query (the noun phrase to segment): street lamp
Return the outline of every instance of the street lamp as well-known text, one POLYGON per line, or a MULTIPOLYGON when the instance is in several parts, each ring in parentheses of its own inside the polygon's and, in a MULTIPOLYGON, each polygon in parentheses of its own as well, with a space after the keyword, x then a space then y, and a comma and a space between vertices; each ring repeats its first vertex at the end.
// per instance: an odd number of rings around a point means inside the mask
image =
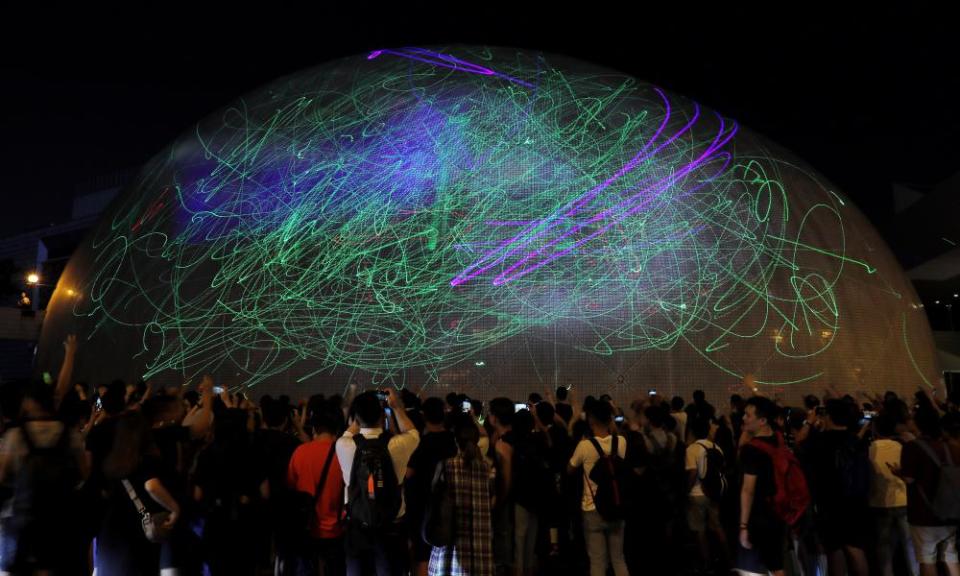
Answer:
POLYGON ((39 283, 40 278, 38 274, 36 273, 30 273, 27 277, 27 283, 31 285, 35 285, 39 283))

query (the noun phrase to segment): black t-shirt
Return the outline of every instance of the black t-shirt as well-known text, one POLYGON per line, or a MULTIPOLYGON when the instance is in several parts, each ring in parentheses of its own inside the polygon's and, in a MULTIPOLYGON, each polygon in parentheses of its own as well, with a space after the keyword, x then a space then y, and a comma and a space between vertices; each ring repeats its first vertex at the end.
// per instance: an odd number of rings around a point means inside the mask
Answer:
POLYGON ((117 417, 109 417, 90 429, 85 439, 85 450, 91 453, 91 466, 88 484, 93 487, 102 488, 105 482, 103 474, 103 463, 113 444, 117 423, 117 417))
POLYGON ((260 479, 267 478, 269 483, 271 498, 280 498, 281 494, 286 491, 288 466, 293 453, 300 444, 299 439, 289 433, 278 430, 268 429, 259 430, 253 441, 253 450, 260 462, 260 470, 263 475, 260 479))
POLYGON ((424 433, 420 438, 420 442, 408 461, 408 468, 414 472, 410 481, 404 483, 406 495, 408 502, 407 508, 408 512, 414 512, 421 511, 430 491, 434 473, 439 462, 454 456, 458 451, 453 433, 449 431, 444 431, 424 433))
MULTIPOLYGON (((776 495, 776 487, 772 459, 764 452, 748 443, 741 448, 740 452, 741 468, 744 475, 750 474, 757 477, 753 503, 750 516, 750 522, 760 521, 766 523, 774 518, 770 504, 770 500, 776 495)), ((776 436, 761 436, 754 439, 775 447, 779 445, 776 436)))
POLYGON ((184 446, 190 442, 190 428, 178 425, 172 425, 153 429, 153 438, 158 450, 157 470, 161 481, 178 502, 183 502, 186 492, 186 487, 184 451, 184 446))
POLYGON ((198 454, 193 482, 203 491, 203 502, 207 509, 223 514, 235 515, 241 506, 243 498, 254 502, 259 496, 259 487, 265 477, 257 458, 248 447, 236 447, 228 451, 215 445, 210 445, 198 454))
POLYGON ((573 409, 571 405, 565 402, 558 402, 555 407, 555 411, 565 422, 569 423, 573 416, 573 409))
POLYGON ((838 512, 856 505, 844 496, 844 483, 843 472, 838 469, 838 453, 845 446, 856 442, 856 437, 848 430, 826 430, 809 439, 804 450, 804 466, 810 490, 818 511, 822 513, 838 512))

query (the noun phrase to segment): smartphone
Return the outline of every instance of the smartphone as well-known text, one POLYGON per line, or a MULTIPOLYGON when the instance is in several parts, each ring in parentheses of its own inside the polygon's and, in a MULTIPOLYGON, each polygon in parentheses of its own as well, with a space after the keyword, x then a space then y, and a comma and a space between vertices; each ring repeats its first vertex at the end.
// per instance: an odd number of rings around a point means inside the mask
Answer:
POLYGON ((391 408, 387 407, 385 410, 385 419, 384 426, 385 430, 390 430, 393 413, 391 408))
POLYGON ((388 394, 386 390, 384 389, 378 389, 376 393, 378 398, 382 402, 386 402, 388 398, 388 394))
POLYGON ((98 397, 97 397, 95 401, 95 405, 97 413, 103 409, 102 402, 102 398, 98 397))
POLYGON ((464 400, 462 403, 462 412, 467 413, 472 409, 472 404, 470 400, 464 400))
POLYGON ((876 415, 877 413, 873 411, 864 411, 863 414, 863 419, 868 421, 873 419, 876 415))
POLYGON ((223 393, 224 391, 224 387, 220 386, 214 386, 212 390, 214 394, 219 395, 223 393))
POLYGON ((515 412, 519 412, 522 410, 527 410, 528 408, 527 404, 525 403, 515 403, 515 412))
POLYGON ((625 418, 624 417, 623 415, 619 415, 614 418, 614 420, 615 422, 619 424, 619 423, 623 423, 625 418))
POLYGON ((655 396, 657 393, 656 389, 652 389, 654 388, 648 390, 648 395, 651 396, 655 396))

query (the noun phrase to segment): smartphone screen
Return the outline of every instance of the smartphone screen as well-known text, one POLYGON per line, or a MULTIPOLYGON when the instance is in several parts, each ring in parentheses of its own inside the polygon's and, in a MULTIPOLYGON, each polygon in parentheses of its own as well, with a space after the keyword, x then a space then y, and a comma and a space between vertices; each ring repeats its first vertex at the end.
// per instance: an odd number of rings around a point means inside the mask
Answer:
POLYGON ((218 395, 223 393, 225 389, 221 386, 214 386, 212 390, 214 394, 218 395))
POLYGON ((620 423, 624 422, 624 416, 620 415, 619 415, 614 418, 614 419, 616 423, 620 423))
POLYGON ((653 396, 657 394, 657 393, 656 389, 649 389, 648 391, 648 395, 651 396, 653 396))
POLYGON ((528 406, 524 403, 515 403, 515 412, 519 412, 522 410, 526 410, 528 406))
POLYGON ((471 410, 472 406, 471 402, 468 400, 464 400, 462 403, 462 410, 465 414, 471 410))

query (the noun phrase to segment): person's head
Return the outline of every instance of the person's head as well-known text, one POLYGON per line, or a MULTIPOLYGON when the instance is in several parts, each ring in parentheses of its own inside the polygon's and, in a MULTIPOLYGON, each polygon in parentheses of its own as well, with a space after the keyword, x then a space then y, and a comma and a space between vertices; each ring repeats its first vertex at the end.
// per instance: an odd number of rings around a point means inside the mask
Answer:
POLYGON ((450 392, 445 396, 447 407, 445 408, 449 411, 456 411, 459 407, 459 394, 455 392, 450 392))
POLYGON ((883 398, 885 404, 899 399, 898 395, 895 392, 891 391, 886 391, 883 398))
POLYGON ((677 412, 683 409, 685 402, 682 397, 678 396, 674 396, 671 400, 670 405, 672 411, 677 412))
POLYGON ((881 438, 890 438, 897 435, 896 428, 896 421, 894 417, 889 414, 884 413, 880 413, 873 419, 873 431, 875 435, 881 438))
POLYGON ((841 399, 830 398, 826 401, 824 407, 826 419, 832 426, 839 428, 847 428, 851 426, 856 419, 854 415, 856 411, 856 406, 852 405, 848 402, 841 399))
POLYGON ((535 405, 543 400, 542 396, 539 393, 533 392, 528 395, 528 404, 535 405))
POLYGON ((693 391, 693 399, 695 403, 700 404, 705 403, 705 394, 703 390, 698 390, 693 391))
POLYGON ((612 397, 608 394, 602 394, 598 399, 602 402, 608 403, 608 404, 612 402, 612 397))
POLYGON ((283 404, 277 400, 269 400, 261 404, 261 408, 265 425, 269 428, 274 429, 281 429, 285 427, 289 420, 289 406, 283 404))
POLYGON ((149 424, 139 412, 127 412, 118 417, 111 447, 103 462, 103 471, 105 476, 110 479, 120 479, 125 478, 133 474, 146 454, 152 450, 152 444, 149 424))
POLYGON ((922 435, 932 438, 938 438, 942 435, 942 431, 939 414, 932 408, 922 407, 914 412, 914 422, 917 428, 922 435))
POLYGON ((441 426, 444 424, 445 414, 445 405, 444 401, 437 397, 430 397, 422 402, 422 411, 425 422, 430 425, 441 426))
POLYGON ((245 410, 238 408, 224 408, 217 413, 214 420, 213 439, 213 444, 227 452, 243 453, 248 449, 249 433, 247 426, 248 418, 245 410))
POLYGON ((340 403, 329 400, 315 402, 310 415, 310 423, 316 436, 323 434, 338 436, 345 427, 343 412, 340 407, 340 403))
POLYGON ((179 424, 182 420, 185 412, 183 403, 177 398, 173 396, 161 395, 156 396, 152 396, 143 403, 142 409, 142 413, 149 425, 154 427, 164 425, 179 424))
POLYGON ((548 402, 543 401, 536 404, 535 408, 537 419, 545 426, 549 426, 553 424, 555 412, 554 406, 548 402))
POLYGON ((512 430, 516 437, 519 439, 525 438, 531 434, 532 434, 535 422, 532 413, 527 409, 522 409, 514 414, 512 425, 512 430))
POLYGON ((804 406, 808 411, 816 409, 816 407, 820 406, 820 399, 816 396, 812 394, 807 394, 809 395, 805 395, 803 400, 804 406))
POLYGON ((555 394, 557 402, 563 402, 567 400, 568 394, 568 389, 562 386, 556 388, 555 394))
POLYGON ((588 421, 595 434, 609 430, 610 425, 613 419, 612 407, 607 402, 597 401, 592 403, 590 408, 587 412, 588 421))
POLYGON ((753 434, 764 432, 772 428, 777 411, 776 405, 766 397, 755 396, 747 399, 743 421, 743 430, 753 434))
POLYGON ((400 392, 400 394, 404 407, 409 410, 421 410, 422 405, 420 397, 418 396, 408 388, 403 388, 400 392))
POLYGON ((115 380, 107 385, 107 389, 101 397, 103 411, 112 416, 122 413, 126 406, 126 386, 122 380, 115 380))
POLYGON ((944 433, 952 440, 960 439, 960 413, 956 412, 949 412, 942 417, 941 422, 941 427, 944 433))
POLYGON ((384 409, 380 399, 375 391, 365 391, 354 398, 351 407, 351 412, 363 428, 382 428, 384 419, 384 409))
POLYGON ((690 431, 694 438, 698 440, 705 439, 709 437, 711 429, 711 421, 706 418, 696 418, 689 423, 690 431))
POLYGON ((482 461, 478 444, 480 436, 479 429, 471 416, 461 412, 454 415, 451 419, 452 431, 462 458, 468 464, 478 461, 482 461))
POLYGON ((644 410, 644 417, 647 424, 654 429, 659 429, 664 427, 665 419, 664 411, 658 406, 647 406, 644 410))
POLYGON ((51 418, 55 411, 55 404, 53 390, 50 386, 40 381, 32 382, 25 388, 21 406, 21 416, 25 419, 44 419, 51 418))
POLYGON ((501 428, 508 428, 512 426, 515 409, 514 403, 508 398, 502 397, 498 397, 491 400, 489 404, 489 412, 488 416, 489 420, 493 426, 501 428))

